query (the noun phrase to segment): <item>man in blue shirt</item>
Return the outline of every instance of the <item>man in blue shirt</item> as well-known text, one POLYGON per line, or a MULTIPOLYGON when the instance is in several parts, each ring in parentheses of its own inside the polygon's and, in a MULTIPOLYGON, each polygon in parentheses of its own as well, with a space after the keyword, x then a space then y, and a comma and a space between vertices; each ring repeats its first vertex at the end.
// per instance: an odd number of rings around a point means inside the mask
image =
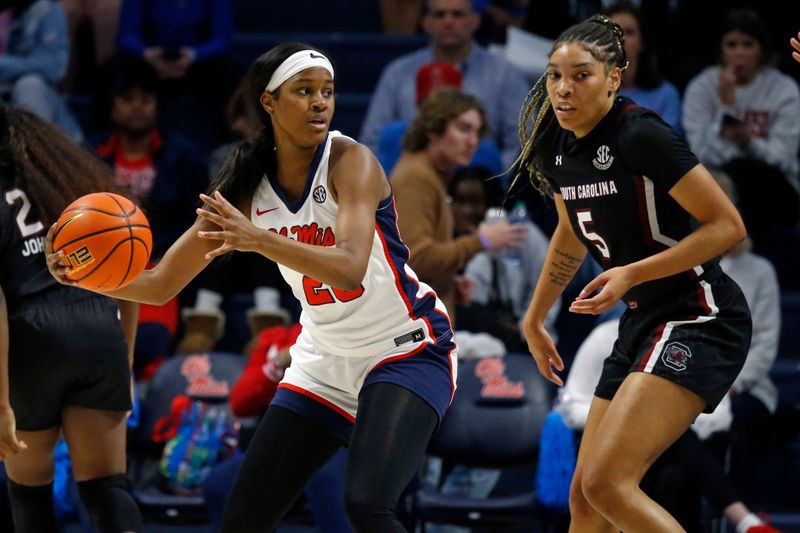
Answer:
POLYGON ((518 113, 529 88, 523 75, 505 59, 489 52, 474 42, 473 36, 480 23, 480 15, 473 10, 470 0, 427 0, 422 22, 423 28, 430 37, 430 46, 396 59, 385 68, 373 94, 361 132, 361 141, 377 152, 380 133, 388 123, 394 120, 413 118, 417 112, 415 78, 420 67, 435 62, 452 63, 459 68, 463 81, 462 90, 476 97, 485 108, 490 135, 501 150, 503 165, 508 166, 515 160, 519 150, 518 129, 518 113))

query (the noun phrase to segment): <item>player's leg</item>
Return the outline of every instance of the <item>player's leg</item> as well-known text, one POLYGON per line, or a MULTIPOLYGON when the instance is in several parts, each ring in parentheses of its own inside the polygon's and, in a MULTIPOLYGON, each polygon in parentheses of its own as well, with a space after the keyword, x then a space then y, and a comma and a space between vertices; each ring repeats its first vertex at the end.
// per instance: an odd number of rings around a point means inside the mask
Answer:
POLYGON ((100 410, 69 405, 63 409, 63 429, 81 499, 98 528, 103 532, 142 531, 142 519, 137 506, 129 492, 126 474, 126 427, 127 415, 125 411, 100 410))
POLYGON ((288 511, 314 473, 333 456, 343 443, 340 437, 325 429, 307 417, 286 408, 274 404, 269 407, 249 445, 224 511, 222 531, 228 533, 242 533, 271 531, 288 511))
POLYGON ((574 533, 612 533, 619 530, 612 524, 589 503, 583 493, 582 482, 584 467, 587 457, 594 450, 598 427, 602 421, 611 401, 594 396, 581 440, 575 471, 570 487, 569 505, 570 509, 570 531, 574 533))
POLYGON ((592 450, 587 450, 581 476, 582 493, 592 506, 619 529, 628 532, 674 532, 683 530, 678 522, 638 487, 642 477, 654 460, 686 430, 706 405, 706 401, 686 388, 664 378, 648 373, 634 372, 627 377, 609 405, 592 439, 592 450))
POLYGON ((8 490, 16 533, 56 533, 58 529, 53 501, 54 449, 60 434, 60 426, 38 431, 17 431, 18 438, 28 444, 28 449, 4 460, 8 476, 8 490))
POLYGON ((429 441, 437 425, 439 417, 433 407, 419 396, 403 387, 392 383, 378 382, 365 387, 360 394, 358 412, 349 451, 345 483, 345 507, 352 526, 356 532, 405 532, 406 530, 397 519, 396 512, 398 500, 420 466, 429 441))

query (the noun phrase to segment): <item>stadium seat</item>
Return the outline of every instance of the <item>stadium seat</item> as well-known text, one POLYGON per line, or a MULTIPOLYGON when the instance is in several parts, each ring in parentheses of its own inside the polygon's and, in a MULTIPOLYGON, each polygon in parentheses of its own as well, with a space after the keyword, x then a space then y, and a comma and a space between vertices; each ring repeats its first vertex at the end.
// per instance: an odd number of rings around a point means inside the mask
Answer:
MULTIPOLYGON (((467 360, 460 364, 458 376, 458 392, 429 448, 429 454, 441 458, 444 462, 468 467, 510 469, 525 467, 532 471, 538 456, 539 433, 550 404, 548 391, 544 381, 528 355, 511 354, 506 356, 467 360)), ((424 532, 425 523, 446 523, 478 529, 531 526, 536 523, 535 508, 535 497, 532 480, 524 491, 478 499, 448 494, 426 487, 418 490, 415 496, 416 519, 424 532)))
POLYGON ((158 468, 164 445, 153 442, 151 435, 154 425, 169 412, 172 401, 175 396, 182 394, 193 400, 201 400, 228 409, 228 396, 231 388, 243 370, 246 359, 239 355, 223 353, 207 353, 171 357, 160 367, 147 387, 141 406, 140 424, 129 451, 129 475, 133 488, 133 495, 145 519, 161 522, 188 523, 204 522, 207 518, 202 496, 172 494, 162 490, 161 475, 158 468))

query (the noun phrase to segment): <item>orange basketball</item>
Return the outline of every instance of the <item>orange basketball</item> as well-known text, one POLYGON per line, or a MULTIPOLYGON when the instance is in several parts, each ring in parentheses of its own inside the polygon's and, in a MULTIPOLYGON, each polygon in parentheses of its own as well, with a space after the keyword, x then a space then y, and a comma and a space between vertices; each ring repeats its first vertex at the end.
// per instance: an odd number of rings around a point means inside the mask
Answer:
POLYGON ((152 237, 148 221, 141 209, 129 199, 116 194, 104 192, 88 194, 72 202, 59 217, 53 239, 53 247, 55 251, 63 250, 65 258, 73 270, 69 278, 85 288, 97 291, 108 291, 120 288, 128 284, 143 271, 149 259, 152 247, 152 237))

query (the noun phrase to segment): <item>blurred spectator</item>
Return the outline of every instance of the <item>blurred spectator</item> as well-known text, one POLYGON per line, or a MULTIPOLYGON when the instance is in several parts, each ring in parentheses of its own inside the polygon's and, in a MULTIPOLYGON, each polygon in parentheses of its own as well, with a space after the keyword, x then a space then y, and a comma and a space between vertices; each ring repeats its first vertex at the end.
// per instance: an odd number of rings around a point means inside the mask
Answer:
POLYGON ((798 219, 798 149, 800 145, 800 93, 796 82, 770 65, 773 55, 767 28, 759 16, 752 10, 733 10, 726 15, 721 34, 721 65, 709 67, 691 81, 684 96, 683 123, 689 145, 701 161, 708 166, 724 169, 733 180, 741 196, 740 209, 749 229, 753 234, 775 226, 794 224, 798 219))
POLYGON ((233 93, 226 107, 225 117, 228 130, 235 140, 217 147, 211 154, 209 158, 209 179, 213 180, 228 154, 243 141, 251 141, 255 139, 264 127, 253 110, 247 97, 247 77, 245 77, 233 93))
POLYGON ((525 21, 528 7, 528 0, 472 0, 473 8, 482 15, 481 23, 476 33, 476 39, 483 43, 506 43, 506 31, 509 26, 521 27, 525 21))
POLYGON ((383 31, 388 34, 414 34, 417 30, 422 9, 425 0, 380 0, 380 11, 383 31))
POLYGON ((119 33, 120 52, 146 61, 154 68, 159 79, 177 84, 181 92, 199 95, 210 99, 222 96, 219 89, 230 85, 230 80, 222 77, 230 60, 229 54, 234 27, 233 22, 233 3, 229 0, 123 0, 119 33))
MULTIPOLYGON (((677 519, 688 532, 699 532, 701 515, 699 495, 705 496, 714 512, 721 514, 736 528, 737 533, 780 533, 750 511, 739 497, 730 479, 725 473, 719 460, 706 440, 715 433, 727 430, 731 420, 730 403, 726 397, 712 414, 701 414, 691 428, 658 458, 645 475, 641 487, 677 519)), ((587 418, 597 382, 602 371, 604 359, 611 353, 618 334, 619 320, 611 320, 597 326, 580 347, 554 408, 561 416, 568 427, 582 432, 587 418)))
POLYGON ((503 164, 508 168, 519 154, 518 117, 520 108, 529 88, 522 74, 506 60, 489 52, 474 42, 473 37, 480 23, 480 15, 473 10, 470 0, 426 0, 425 11, 422 21, 424 30, 431 37, 428 47, 396 59, 385 68, 374 92, 362 128, 360 140, 377 153, 380 133, 391 120, 412 119, 417 112, 415 77, 420 68, 433 62, 449 63, 457 66, 461 73, 464 92, 476 96, 486 111, 486 127, 501 151, 503 164))
POLYGON ((97 67, 106 63, 114 54, 118 28, 121 0, 59 0, 67 19, 72 49, 69 71, 67 77, 67 84, 73 91, 75 87, 78 63, 85 62, 88 55, 93 66, 97 67), (91 50, 86 50, 81 45, 83 41, 80 37, 82 29, 91 29, 91 50))
POLYGON ((519 244, 524 238, 526 228, 511 225, 504 221, 491 224, 480 224, 476 232, 455 238, 453 216, 448 203, 447 187, 456 169, 468 164, 477 149, 480 136, 485 130, 484 114, 481 106, 475 98, 451 88, 440 88, 420 105, 419 113, 410 126, 403 140, 403 154, 395 167, 391 178, 398 216, 399 229, 410 251, 409 264, 421 279, 433 287, 453 317, 457 298, 467 298, 470 289, 469 283, 457 275, 471 257, 483 249, 496 249, 519 244))
POLYGON ((11 9, 12 22, 4 50, 0 57, 0 87, 4 98, 12 104, 21 107, 58 126, 74 141, 80 142, 84 139, 81 128, 57 90, 58 85, 65 75, 69 58, 70 45, 65 15, 61 6, 49 0, 1 0, 0 11, 11 9))
MULTIPOLYGON (((528 351, 522 331, 521 322, 531 300, 534 288, 546 256, 549 241, 538 227, 528 221, 525 240, 521 244, 518 260, 506 260, 502 250, 478 253, 470 259, 465 268, 463 275, 474 283, 471 300, 458 307, 459 328, 475 332, 487 332, 502 340, 509 351, 528 351)), ((455 226, 455 235, 474 234, 482 222, 490 224, 497 221, 501 216, 499 184, 486 169, 475 167, 458 173, 450 186, 455 226)), ((553 326, 560 309, 558 301, 548 313, 546 327, 557 343, 557 338, 553 326)))
MULTIPOLYGON (((416 76, 416 101, 418 105, 426 99, 435 88, 442 87, 448 87, 461 88, 461 74, 454 65, 447 63, 431 63, 420 68, 416 76)), ((387 124, 380 135, 377 155, 386 173, 390 174, 400 155, 402 148, 402 139, 411 121, 410 119, 394 120, 387 124)), ((489 169, 493 175, 503 174, 504 169, 497 146, 490 139, 482 138, 478 147, 469 165, 480 165, 489 169)))
MULTIPOLYGON (((781 324, 780 291, 775 270, 768 260, 751 252, 752 242, 747 238, 723 256, 720 263, 723 269, 741 287, 751 311, 753 326, 753 331, 747 359, 731 390, 733 417, 731 432, 731 473, 738 489, 747 501, 756 495, 752 473, 755 460, 768 443, 774 415, 778 406, 778 390, 768 375, 777 356, 781 324)), ((736 192, 730 178, 722 172, 714 172, 714 177, 735 203, 737 201, 736 192)))
MULTIPOLYGON (((161 132, 156 126, 158 113, 155 75, 146 65, 141 64, 114 83, 111 117, 115 127, 111 134, 103 136, 95 144, 98 155, 114 168, 119 185, 126 189, 147 214, 153 235, 153 249, 150 260, 157 262, 168 248, 195 219, 194 209, 199 200, 198 195, 206 189, 208 183, 206 162, 198 151, 187 139, 161 132)), ((163 306, 142 305, 140 309, 139 326, 136 348, 135 372, 139 379, 147 379, 155 369, 161 358, 169 353, 178 324, 178 300, 174 299, 163 306)))
POLYGON ((647 22, 642 11, 628 0, 624 0, 613 4, 606 9, 606 14, 623 29, 625 41, 625 49, 629 63, 628 68, 623 72, 622 83, 619 94, 630 98, 640 105, 654 111, 678 133, 682 133, 681 118, 681 103, 680 96, 674 85, 663 79, 659 71, 657 60, 647 22))
MULTIPOLYGON (((290 348, 295 342, 302 327, 296 323, 289 326, 285 325, 277 326, 263 330, 258 337, 258 343, 252 351, 242 374, 231 390, 230 403, 232 412, 239 417, 262 416, 271 401, 285 370, 291 363, 290 348)), ((305 491, 317 528, 322 533, 345 533, 351 531, 343 507, 343 483, 346 452, 343 448, 310 480, 305 491)), ((240 437, 240 452, 214 467, 204 482, 203 495, 212 525, 215 531, 220 529, 224 505, 232 486, 251 436, 244 428, 240 437)))

